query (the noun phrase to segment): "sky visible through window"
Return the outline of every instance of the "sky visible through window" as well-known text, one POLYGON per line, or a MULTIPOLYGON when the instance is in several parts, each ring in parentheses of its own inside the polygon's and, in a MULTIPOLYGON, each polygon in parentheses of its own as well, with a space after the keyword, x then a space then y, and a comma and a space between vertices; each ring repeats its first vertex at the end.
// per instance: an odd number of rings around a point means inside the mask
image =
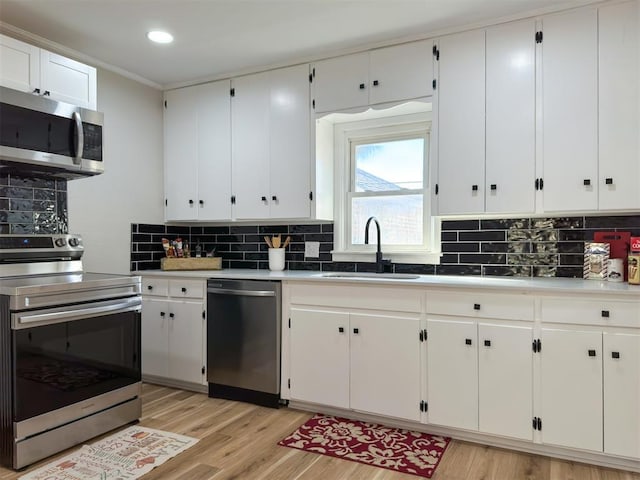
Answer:
POLYGON ((356 192, 373 191, 381 191, 403 189, 423 189, 424 138, 412 138, 356 145, 355 152, 356 192))

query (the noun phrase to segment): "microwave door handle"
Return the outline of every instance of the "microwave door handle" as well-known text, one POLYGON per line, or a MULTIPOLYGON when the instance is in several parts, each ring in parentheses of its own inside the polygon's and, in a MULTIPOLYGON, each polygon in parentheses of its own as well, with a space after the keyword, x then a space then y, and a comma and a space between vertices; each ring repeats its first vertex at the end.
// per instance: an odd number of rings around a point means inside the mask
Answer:
POLYGON ((77 165, 81 165, 83 155, 84 143, 84 134, 82 120, 79 112, 75 111, 77 112, 73 112, 72 117, 75 122, 76 128, 76 155, 73 159, 73 163, 77 165))

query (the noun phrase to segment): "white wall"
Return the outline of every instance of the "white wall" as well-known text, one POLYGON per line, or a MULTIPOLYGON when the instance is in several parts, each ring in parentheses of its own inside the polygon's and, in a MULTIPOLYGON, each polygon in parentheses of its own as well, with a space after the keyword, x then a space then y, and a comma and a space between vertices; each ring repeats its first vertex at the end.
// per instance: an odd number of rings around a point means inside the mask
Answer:
POLYGON ((103 69, 98 69, 98 109, 104 113, 104 173, 95 177, 68 181, 68 204, 69 232, 82 235, 85 247, 84 268, 87 272, 130 273, 130 259, 131 223, 164 223, 163 212, 163 149, 162 92, 103 69))

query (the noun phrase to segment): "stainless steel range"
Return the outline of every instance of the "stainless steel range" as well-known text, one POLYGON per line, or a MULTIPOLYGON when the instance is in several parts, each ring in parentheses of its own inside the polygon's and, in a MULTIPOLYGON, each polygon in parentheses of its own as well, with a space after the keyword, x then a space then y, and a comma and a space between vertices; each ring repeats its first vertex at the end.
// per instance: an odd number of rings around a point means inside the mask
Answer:
POLYGON ((84 273, 81 259, 84 248, 80 237, 72 235, 0 235, 0 464, 16 470, 98 435, 141 418, 140 312, 141 308, 140 277, 123 275, 84 273))

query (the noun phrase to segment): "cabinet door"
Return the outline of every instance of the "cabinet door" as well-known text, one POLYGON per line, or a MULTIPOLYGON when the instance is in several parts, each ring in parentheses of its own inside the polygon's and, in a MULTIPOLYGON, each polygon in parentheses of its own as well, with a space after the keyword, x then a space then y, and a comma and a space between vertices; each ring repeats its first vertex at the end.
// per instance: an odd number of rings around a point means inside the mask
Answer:
POLYGON ((597 13, 594 8, 546 17, 543 21, 542 66, 543 111, 543 131, 544 211, 563 211, 596 210, 598 205, 598 146, 597 29, 597 13))
POLYGON ((420 421, 420 358, 419 321, 417 317, 386 315, 350 314, 351 356, 350 403, 351 409, 416 421, 420 421))
POLYGON ((309 198, 311 157, 310 142, 310 106, 309 97, 308 64, 271 71, 270 82, 270 195, 270 218, 309 218, 311 203, 309 198))
POLYGON ((472 214, 484 212, 485 204, 485 37, 485 31, 472 31, 440 38, 439 81, 437 87, 438 103, 437 119, 438 125, 438 210, 440 214, 472 214))
POLYGON ((202 369, 205 364, 202 349, 202 322, 204 307, 203 302, 169 301, 169 357, 168 377, 185 382, 202 383, 202 369))
POLYGON ((290 341, 290 399, 349 409, 349 313, 309 309, 294 307, 290 311, 291 318, 290 341))
POLYGON ((169 372, 168 361, 169 308, 167 301, 146 298, 142 298, 141 330, 142 366, 142 375, 150 375, 162 377, 167 377, 169 372))
POLYGON ((543 443, 596 451, 602 451, 603 440, 602 411, 602 334, 598 332, 569 329, 542 328, 541 371, 541 401, 542 437, 543 443))
POLYGON ((0 85, 17 90, 28 92, 34 92, 35 89, 40 87, 40 49, 36 47, 0 34, 0 85))
POLYGON ((533 437, 531 422, 533 415, 533 400, 532 326, 500 325, 480 322, 478 326, 479 372, 479 430, 483 432, 531 441, 533 437))
POLYGON ((314 78, 313 82, 314 90, 315 112, 330 112, 368 105, 368 86, 369 52, 356 54, 343 56, 318 62, 313 65, 314 78))
POLYGON ((624 209, 638 209, 640 205, 640 189, 637 182, 640 177, 640 143, 637 138, 640 127, 640 2, 628 2, 620 4, 608 5, 599 8, 599 109, 599 208, 603 210, 624 209))
POLYGON ((234 218, 256 219, 269 217, 269 179, 270 127, 269 123, 270 107, 270 91, 269 72, 237 78, 233 80, 234 95, 232 99, 232 188, 236 203, 232 206, 234 218))
POLYGON ((224 80, 194 87, 194 95, 198 99, 195 106, 197 119, 196 131, 197 139, 197 207, 199 220, 227 220, 231 218, 231 129, 230 96, 230 81, 224 80))
POLYGON ((424 40, 370 51, 370 63, 369 84, 370 88, 369 103, 374 104, 423 97, 432 95, 433 65, 432 42, 424 40))
POLYGON ((636 334, 610 333, 606 331, 603 336, 604 384, 604 449, 605 453, 629 457, 640 458, 640 335, 636 334))
POLYGON ((48 91, 51 97, 58 100, 85 108, 95 110, 97 109, 97 72, 95 68, 45 50, 41 50, 40 56, 41 86, 43 96, 48 91))
POLYGON ((427 377, 428 419, 429 423, 471 430, 478 430, 478 375, 477 326, 473 320, 427 318, 428 339, 427 344, 427 377))
POLYGON ((520 22, 513 22, 487 29, 486 36, 486 210, 489 213, 529 213, 535 211, 535 22, 531 20, 520 22))
POLYGON ((197 188, 198 176, 198 103, 197 90, 190 88, 184 88, 165 92, 164 129, 165 191, 165 217, 167 221, 176 220, 198 220, 197 188))

